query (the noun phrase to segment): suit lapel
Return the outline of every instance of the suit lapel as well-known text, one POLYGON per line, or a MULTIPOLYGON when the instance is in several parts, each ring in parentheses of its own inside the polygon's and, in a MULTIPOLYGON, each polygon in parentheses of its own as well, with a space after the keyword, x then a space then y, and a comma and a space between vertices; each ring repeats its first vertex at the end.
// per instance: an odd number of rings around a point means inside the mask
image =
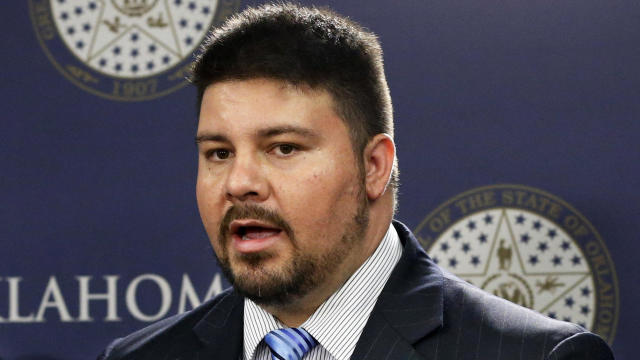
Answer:
POLYGON ((204 345, 201 351, 198 353, 199 359, 214 359, 235 360, 239 359, 242 353, 243 335, 244 298, 234 291, 231 291, 203 317, 203 319, 197 323, 193 330, 204 345))
MULTIPOLYGON (((443 308, 443 275, 428 257, 415 238, 403 224, 393 221, 404 247, 402 256, 394 269, 377 302, 359 340, 351 358, 356 360, 365 359, 369 360, 400 359, 424 360, 425 356, 416 352, 413 346, 416 342, 442 326, 443 308)), ((244 299, 232 290, 213 307, 193 329, 204 346, 198 354, 200 359, 239 359, 242 353, 243 333, 244 299)))
POLYGON ((394 221, 394 225, 404 246, 403 255, 394 269, 377 302, 351 358, 356 359, 378 360, 387 359, 424 359, 424 356, 415 351, 413 344, 441 326, 443 318, 443 278, 442 274, 435 264, 430 260, 415 238, 403 224, 394 221))

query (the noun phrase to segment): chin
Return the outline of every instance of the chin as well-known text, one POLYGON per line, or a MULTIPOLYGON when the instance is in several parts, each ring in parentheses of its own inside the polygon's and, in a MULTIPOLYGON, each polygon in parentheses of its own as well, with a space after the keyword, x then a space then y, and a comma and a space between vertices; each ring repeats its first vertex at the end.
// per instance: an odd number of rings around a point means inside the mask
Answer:
POLYGON ((232 264, 220 262, 223 272, 238 293, 263 306, 282 306, 289 305, 307 294, 326 278, 318 268, 317 259, 311 259, 304 256, 292 256, 289 260, 277 258, 272 254, 256 253, 249 256, 245 254, 233 259, 232 264))

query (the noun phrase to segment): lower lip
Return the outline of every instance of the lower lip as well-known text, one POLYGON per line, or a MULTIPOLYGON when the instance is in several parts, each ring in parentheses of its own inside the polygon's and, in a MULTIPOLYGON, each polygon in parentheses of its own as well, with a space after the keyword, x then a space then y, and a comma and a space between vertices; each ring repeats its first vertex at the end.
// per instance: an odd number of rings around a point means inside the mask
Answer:
POLYGON ((268 236, 263 238, 253 239, 243 239, 237 234, 232 235, 232 245, 237 252, 244 253, 253 253, 263 251, 274 245, 283 235, 282 230, 272 236, 268 236))

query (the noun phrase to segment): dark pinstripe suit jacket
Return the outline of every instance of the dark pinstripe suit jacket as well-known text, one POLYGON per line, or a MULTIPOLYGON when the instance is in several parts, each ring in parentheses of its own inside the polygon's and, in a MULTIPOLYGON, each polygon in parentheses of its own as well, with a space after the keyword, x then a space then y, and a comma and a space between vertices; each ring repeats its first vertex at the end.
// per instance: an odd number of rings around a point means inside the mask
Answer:
MULTIPOLYGON (((550 319, 534 312, 488 294, 445 272, 430 260, 409 230, 401 223, 393 222, 404 245, 403 254, 378 300, 351 359, 389 359, 492 360, 496 359, 547 360, 564 359, 597 360, 614 359, 610 349, 602 339, 578 326, 550 319)), ((243 322, 243 298, 230 289, 189 312, 166 319, 112 343, 99 358, 106 360, 189 360, 240 359, 242 352, 243 322)))

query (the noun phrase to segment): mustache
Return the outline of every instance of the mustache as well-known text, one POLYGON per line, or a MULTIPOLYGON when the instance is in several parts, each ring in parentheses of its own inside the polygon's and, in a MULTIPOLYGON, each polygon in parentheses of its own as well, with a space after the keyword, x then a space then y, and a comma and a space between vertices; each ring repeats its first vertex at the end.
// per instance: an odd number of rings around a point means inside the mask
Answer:
POLYGON ((292 228, 284 218, 274 210, 254 204, 249 204, 245 205, 235 205, 230 207, 226 212, 221 222, 219 231, 220 239, 227 239, 229 235, 229 230, 231 222, 238 219, 251 219, 260 220, 268 223, 283 230, 294 243, 295 244, 292 228))

